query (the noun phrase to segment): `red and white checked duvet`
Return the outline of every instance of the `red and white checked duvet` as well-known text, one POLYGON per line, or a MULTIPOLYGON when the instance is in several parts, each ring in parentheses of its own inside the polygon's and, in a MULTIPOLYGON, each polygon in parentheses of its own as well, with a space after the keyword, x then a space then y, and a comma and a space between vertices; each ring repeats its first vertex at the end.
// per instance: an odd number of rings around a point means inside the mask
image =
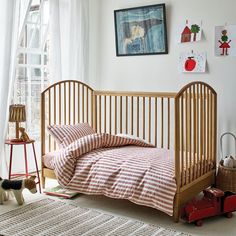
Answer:
POLYGON ((112 198, 127 199, 134 203, 155 208, 164 212, 169 215, 173 215, 173 203, 176 190, 176 184, 174 178, 174 164, 173 153, 169 150, 153 148, 152 144, 148 144, 141 140, 127 138, 106 134, 92 134, 79 139, 72 143, 66 148, 61 150, 59 156, 51 160, 51 165, 55 171, 59 183, 67 188, 75 190, 82 193, 96 195, 104 195, 112 198))

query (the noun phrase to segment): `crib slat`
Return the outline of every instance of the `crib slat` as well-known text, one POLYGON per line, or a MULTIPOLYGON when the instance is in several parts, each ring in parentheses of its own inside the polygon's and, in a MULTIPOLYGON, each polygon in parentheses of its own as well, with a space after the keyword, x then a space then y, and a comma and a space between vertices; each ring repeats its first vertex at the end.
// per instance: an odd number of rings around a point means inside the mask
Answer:
POLYGON ((117 134, 117 96, 115 96, 115 134, 117 134))
POLYGON ((122 96, 120 96, 120 133, 122 133, 122 96))
POLYGON ((145 97, 143 97, 143 139, 145 139, 145 97))
POLYGON ((155 126, 154 124, 155 128, 154 127, 155 131, 155 136, 154 134, 155 138, 155 147, 157 147, 157 97, 155 97, 155 126))
POLYGON ((111 120, 112 116, 111 118, 112 111, 112 107, 111 109, 112 105, 112 96, 109 96, 109 132, 111 135, 112 127, 112 118, 111 120))
POLYGON ((107 120, 106 119, 107 113, 106 102, 107 104, 106 99, 107 96, 105 94, 104 99, 104 131, 106 134, 107 130, 106 126, 107 120))
POLYGON ((134 103, 133 99, 133 96, 131 96, 131 135, 135 134, 134 133, 133 119, 133 114, 134 116, 133 112, 134 114, 133 108, 134 106, 133 101, 134 103))
POLYGON ((206 114, 206 123, 207 121, 206 128, 206 154, 207 166, 207 171, 206 169, 207 173, 210 169, 209 162, 210 161, 209 154, 209 90, 210 89, 206 88, 206 107, 207 105, 206 114))
MULTIPOLYGON (((213 144, 212 151, 213 149, 212 153, 214 159, 215 158, 217 154, 216 153, 217 139, 216 141, 217 129, 217 98, 218 97, 214 96, 212 98, 213 103, 213 107, 212 111, 213 115, 212 124, 213 122, 212 129, 212 136, 213 144)), ((216 168, 216 162, 214 162, 214 168, 216 168)))
POLYGON ((64 123, 66 126, 67 122, 67 118, 66 120, 67 115, 67 111, 66 100, 66 82, 64 85, 64 123))
POLYGON ((197 157, 197 161, 199 165, 200 163, 200 169, 198 166, 197 175, 197 179, 200 175, 201 171, 200 154, 200 144, 199 140, 200 134, 200 126, 199 122, 200 114, 200 104, 201 104, 199 100, 199 85, 197 85, 197 99, 196 101, 197 105, 196 103, 197 108, 196 121, 196 131, 197 129, 196 138, 197 136, 196 141, 197 157))
POLYGON ((193 136, 194 138, 193 147, 193 179, 194 181, 197 177, 196 178, 197 173, 197 169, 195 168, 196 164, 196 157, 197 159, 196 152, 196 147, 197 137, 197 133, 196 122, 197 118, 196 115, 197 117, 196 101, 197 97, 196 99, 196 95, 195 84, 193 87, 193 134, 194 132, 193 136))
POLYGON ((148 142, 151 142, 151 117, 152 113, 151 108, 151 99, 149 96, 149 113, 148 111, 149 118, 148 125, 149 135, 148 142))
POLYGON ((125 127, 125 132, 128 133, 128 96, 126 96, 126 127, 125 125, 126 129, 125 127))
POLYGON ((82 122, 84 122, 85 109, 84 108, 84 85, 82 85, 82 122))
MULTIPOLYGON (((51 89, 49 89, 48 94, 49 98, 48 96, 48 110, 49 108, 48 114, 49 118, 48 116, 49 124, 50 126, 51 124, 51 89)), ((49 153, 51 150, 51 135, 49 135, 49 153)))
POLYGON ((93 97, 94 95, 92 91, 90 91, 90 113, 91 111, 90 117, 90 121, 91 123, 89 124, 93 124, 93 116, 94 118, 93 109, 94 104, 93 101, 93 97))
POLYGON ((73 124, 75 124, 75 115, 76 113, 75 106, 76 108, 75 103, 76 103, 75 98, 76 98, 75 91, 75 82, 73 82, 73 124))
MULTIPOLYGON (((209 120, 210 118, 209 125, 209 135, 211 138, 212 134, 211 132, 212 130, 212 94, 210 91, 209 100, 209 120)), ((213 161, 212 150, 212 140, 213 139, 209 138, 209 152, 210 160, 213 161)))
POLYGON ((177 187, 177 192, 179 188, 180 189, 181 184, 180 165, 180 141, 179 143, 180 137, 180 126, 179 128, 180 120, 180 115, 179 113, 180 109, 179 99, 176 99, 175 102, 175 128, 176 126, 175 133, 175 175, 177 187))
MULTIPOLYGON (((45 150, 46 148, 45 143, 46 145, 45 141, 46 137, 45 136, 45 104, 46 106, 45 101, 45 93, 43 94, 41 94, 41 112, 40 116, 41 134, 42 141, 41 144, 41 155, 43 156, 45 154, 46 150, 45 150)), ((40 159, 42 159, 41 161, 41 165, 42 169, 44 167, 43 158, 40 159)))
POLYGON ((95 131, 97 132, 98 131, 97 122, 97 114, 98 110, 97 112, 97 105, 98 107, 97 102, 97 96, 95 94, 93 97, 95 106, 94 104, 94 114, 95 118, 94 116, 95 131))
POLYGON ((204 117, 203 110, 203 102, 202 95, 203 97, 202 90, 202 83, 200 86, 200 118, 201 116, 200 123, 200 163, 201 161, 200 166, 200 175, 204 174, 203 173, 203 121, 204 117))
POLYGON ((168 106, 167 114, 168 118, 168 122, 167 135, 167 149, 170 149, 170 98, 167 98, 168 106))
POLYGON ((192 98, 192 89, 190 86, 189 91, 188 101, 189 109, 189 125, 188 123, 189 127, 189 160, 190 166, 189 164, 190 172, 190 181, 192 181, 193 171, 194 166, 191 164, 193 163, 192 156, 192 127, 191 123, 192 117, 192 106, 191 102, 192 98))
POLYGON ((139 97, 137 97, 137 137, 139 137, 139 97))
POLYGON ((186 184, 190 183, 189 182, 189 177, 188 170, 189 172, 188 157, 188 137, 189 133, 188 128, 189 130, 188 123, 188 118, 189 120, 188 116, 189 112, 188 114, 188 90, 186 90, 185 93, 185 126, 186 128, 185 133, 186 131, 185 138, 185 155, 186 171, 186 184))
MULTIPOLYGON (((80 84, 78 84, 78 123, 82 122, 81 121, 80 117, 81 118, 80 112, 81 114, 80 109, 81 106, 80 101, 81 94, 80 91, 80 84)), ((96 124, 97 126, 97 123, 96 124)))
POLYGON ((89 120, 89 114, 88 103, 89 105, 88 96, 88 91, 89 91, 87 86, 86 91, 86 121, 88 124, 89 120))
POLYGON ((68 82, 69 90, 68 94, 69 93, 68 99, 69 103, 68 103, 69 117, 69 124, 71 124, 71 84, 72 83, 68 82))
POLYGON ((181 180, 182 185, 184 185, 186 181, 186 173, 184 176, 184 164, 185 166, 184 157, 184 98, 182 94, 181 99, 181 166, 182 182, 181 180))
POLYGON ((98 95, 99 99, 99 106, 98 104, 99 108, 99 133, 101 133, 101 126, 102 122, 101 115, 102 111, 101 113, 101 95, 98 95))
POLYGON ((161 148, 163 148, 163 144, 164 132, 164 100, 162 96, 161 99, 161 148))
MULTIPOLYGON (((57 115, 56 110, 57 105, 56 102, 56 85, 53 90, 54 90, 54 103, 53 101, 54 105, 53 103, 54 112, 53 110, 54 116, 54 124, 58 123, 56 121, 56 113, 57 115)), ((56 148, 56 144, 55 140, 53 140, 54 146, 54 151, 56 148)))
POLYGON ((61 92, 61 84, 59 84, 59 124, 61 124, 61 115, 62 117, 61 108, 62 107, 61 100, 62 99, 61 92))
POLYGON ((206 88, 207 87, 203 86, 203 155, 204 159, 203 164, 204 166, 203 173, 206 173, 207 164, 206 159, 206 101, 205 96, 206 92, 206 88))

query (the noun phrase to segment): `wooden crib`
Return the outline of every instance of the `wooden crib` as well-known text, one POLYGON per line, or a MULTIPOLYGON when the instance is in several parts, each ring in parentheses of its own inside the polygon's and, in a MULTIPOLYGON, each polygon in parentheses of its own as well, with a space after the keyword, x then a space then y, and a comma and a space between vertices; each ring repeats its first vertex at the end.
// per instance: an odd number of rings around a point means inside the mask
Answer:
MULTIPOLYGON (((124 133, 134 135, 142 138, 152 143, 157 147, 171 149, 175 150, 175 174, 177 189, 174 205, 174 220, 178 221, 180 207, 198 193, 207 187, 215 183, 216 159, 217 106, 217 95, 213 88, 202 82, 192 82, 183 87, 178 93, 164 92, 137 92, 97 91, 82 82, 69 80, 56 83, 47 88, 41 95, 41 147, 42 155, 57 149, 56 143, 46 131, 47 124, 73 124, 81 122, 88 122, 98 132, 106 132, 111 134, 124 133)), ((45 167, 42 162, 42 185, 45 186, 45 178, 55 178, 54 171, 45 167)))

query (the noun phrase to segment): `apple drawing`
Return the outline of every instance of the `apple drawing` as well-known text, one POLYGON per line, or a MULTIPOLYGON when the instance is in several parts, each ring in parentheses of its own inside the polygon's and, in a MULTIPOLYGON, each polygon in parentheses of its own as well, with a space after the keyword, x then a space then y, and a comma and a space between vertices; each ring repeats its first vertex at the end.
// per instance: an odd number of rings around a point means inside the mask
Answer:
POLYGON ((185 70, 188 71, 193 71, 195 68, 197 63, 196 62, 194 59, 194 57, 188 57, 188 58, 185 63, 185 70))

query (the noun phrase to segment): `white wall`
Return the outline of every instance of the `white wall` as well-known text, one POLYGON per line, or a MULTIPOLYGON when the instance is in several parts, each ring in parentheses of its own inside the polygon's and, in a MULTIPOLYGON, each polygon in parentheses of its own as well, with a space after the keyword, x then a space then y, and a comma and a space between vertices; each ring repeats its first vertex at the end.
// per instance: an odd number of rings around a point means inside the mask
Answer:
POLYGON ((122 90, 157 91, 178 91, 184 84, 198 80, 203 81, 211 85, 218 92, 218 133, 220 134, 225 131, 230 131, 236 133, 236 97, 235 93, 236 87, 236 57, 224 57, 218 58, 214 56, 214 27, 218 25, 231 24, 236 24, 236 17, 235 13, 236 5, 236 0, 226 0, 223 5, 222 0, 168 0, 164 1, 156 0, 99 0, 99 5, 98 9, 100 14, 99 37, 95 39, 97 46, 98 59, 96 79, 100 80, 96 85, 99 89, 122 90), (119 9, 159 3, 166 3, 167 13, 167 27, 169 54, 165 55, 140 56, 124 57, 116 57, 115 42, 114 17, 114 10, 119 9), (178 72, 178 56, 181 51, 186 51, 193 50, 198 51, 207 51, 207 73, 201 74, 182 74, 178 72), (179 45, 175 43, 175 33, 178 25, 187 19, 199 19, 203 21, 203 27, 204 39, 200 42, 179 45))

